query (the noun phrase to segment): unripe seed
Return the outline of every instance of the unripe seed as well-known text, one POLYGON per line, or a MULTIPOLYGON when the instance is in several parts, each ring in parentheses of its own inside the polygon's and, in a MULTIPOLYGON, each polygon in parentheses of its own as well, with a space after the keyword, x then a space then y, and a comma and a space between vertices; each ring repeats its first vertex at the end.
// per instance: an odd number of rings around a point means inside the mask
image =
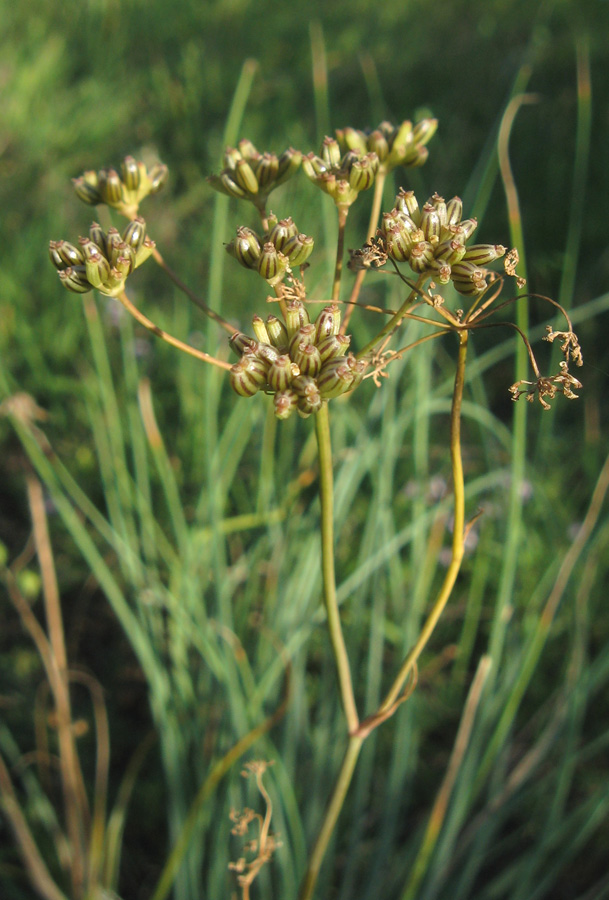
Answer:
POLYGON ((483 266, 503 256, 506 252, 506 248, 501 245, 480 244, 476 245, 472 245, 466 249, 463 260, 479 266, 483 266))
POLYGON ((287 349, 289 339, 287 330, 283 322, 275 316, 271 314, 267 318, 266 326, 271 344, 281 350, 287 349))
POLYGON ((267 374, 267 379, 269 387, 274 391, 285 391, 290 385, 295 374, 300 374, 294 369, 294 365, 287 354, 277 357, 270 367, 267 374))
POLYGON ((274 395, 274 405, 275 415, 278 419, 283 420, 287 419, 298 407, 299 398, 295 391, 291 389, 279 391, 274 395))
POLYGON ((123 182, 126 188, 131 191, 137 191, 140 185, 141 179, 140 169, 135 158, 127 155, 121 164, 121 173, 123 182))
POLYGON ((431 244, 423 241, 419 243, 412 249, 409 260, 409 264, 414 272, 421 273, 428 269, 433 259, 433 248, 431 244))
POLYGON ((288 301, 286 308, 286 323, 288 335, 291 338, 294 334, 302 325, 309 324, 309 315, 307 310, 303 303, 299 300, 288 301))
POLYGON ((146 224, 144 219, 138 216, 129 222, 122 233, 122 240, 136 252, 142 244, 146 235, 146 224))
POLYGON ((239 355, 246 353, 254 354, 258 346, 258 342, 246 334, 240 332, 236 332, 229 337, 229 346, 239 355))
POLYGON ((301 374, 315 377, 321 368, 322 362, 319 350, 314 344, 301 341, 292 350, 290 355, 293 361, 298 367, 301 374))
POLYGON ((315 324, 310 323, 300 327, 291 337, 288 345, 290 356, 294 358, 293 353, 294 355, 295 350, 301 343, 314 345, 315 341, 315 324))
POLYGON ((229 380, 232 388, 241 396, 247 397, 252 396, 266 384, 267 376, 267 366, 255 356, 251 354, 245 354, 230 370, 229 380))
POLYGON ((272 343, 264 320, 259 315, 254 315, 252 319, 252 326, 257 339, 262 343, 270 344, 272 343))
POLYGON ((58 272, 62 285, 72 292, 77 293, 85 293, 92 290, 92 286, 89 282, 86 276, 86 270, 84 265, 69 267, 58 272))
POLYGON ((315 324, 315 343, 317 344, 323 339, 330 335, 335 335, 339 334, 341 317, 340 312, 340 307, 336 304, 324 307, 318 315, 315 324))
POLYGON ((317 380, 320 394, 323 399, 331 399, 341 395, 350 389, 354 376, 348 364, 347 357, 337 357, 326 362, 323 366, 317 380))
POLYGON ((344 335, 340 334, 331 334, 326 337, 317 343, 317 348, 319 351, 322 362, 322 364, 333 358, 344 355, 348 349, 352 338, 348 335, 344 335))

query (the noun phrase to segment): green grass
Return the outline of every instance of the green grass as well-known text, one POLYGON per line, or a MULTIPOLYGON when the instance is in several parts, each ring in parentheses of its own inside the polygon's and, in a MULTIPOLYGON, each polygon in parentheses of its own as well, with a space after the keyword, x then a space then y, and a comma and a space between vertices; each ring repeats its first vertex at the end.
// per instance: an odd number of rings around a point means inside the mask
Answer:
MULTIPOLYGON (((246 754, 276 760, 266 777, 283 846, 252 891, 254 897, 294 897, 342 756, 342 715, 322 612, 315 449, 311 420, 276 423, 262 397, 237 399, 221 375, 142 334, 126 317, 112 318, 112 300, 71 297, 58 286, 45 256, 48 239, 84 232, 91 215, 72 197, 68 177, 152 145, 171 166, 168 192, 148 201, 144 214, 165 258, 221 314, 246 325, 265 290, 221 250, 246 212, 207 190, 201 178, 216 168, 222 144, 248 134, 259 146, 316 148, 322 123, 365 125, 430 106, 442 126, 426 167, 415 173, 417 192, 461 193, 480 216, 480 239, 509 240, 492 140, 524 61, 532 65, 527 91, 540 91, 543 100, 520 111, 510 143, 522 217, 531 290, 551 293, 570 309, 588 360, 581 400, 552 409, 507 404, 515 343, 509 331, 475 335, 468 370, 463 424, 468 517, 485 508, 446 615, 422 659, 416 695, 365 744, 316 895, 341 899, 406 898, 433 804, 445 774, 472 679, 483 654, 492 658, 441 827, 420 867, 415 900, 596 900, 609 894, 606 881, 608 620, 605 606, 608 530, 606 506, 575 545, 604 462, 606 350, 601 338, 607 315, 600 198, 607 176, 590 146, 603 144, 601 38, 561 2, 530 7, 508 2, 481 7, 473 34, 471 5, 457 2, 442 23, 432 20, 425 4, 318 8, 328 68, 327 93, 312 91, 310 34, 287 8, 275 13, 266 5, 185 5, 169 20, 161 4, 49 10, 46 21, 8 7, 2 64, 11 99, 2 128, 3 263, 0 284, 1 398, 26 390, 51 416, 39 424, 53 450, 45 450, 35 429, 2 420, 2 538, 13 561, 25 543, 29 528, 18 466, 26 458, 43 482, 54 513, 50 524, 66 608, 76 611, 87 583, 96 609, 109 604, 115 620, 110 651, 95 673, 103 685, 132 653, 144 677, 150 712, 135 728, 117 713, 115 743, 134 752, 152 723, 158 739, 135 785, 134 814, 127 819, 118 892, 123 897, 152 898, 169 846, 179 837, 197 795, 218 760, 280 705, 288 657, 292 692, 286 716, 246 754), (162 799, 143 809, 136 794, 149 795, 162 772, 162 799), (592 101, 585 92, 586 46, 591 56, 592 101), (574 546, 579 551, 564 583, 560 568, 574 546), (256 72, 241 66, 248 57, 259 60, 256 72)), ((379 391, 368 382, 347 402, 332 403, 339 599, 360 707, 374 709, 413 639, 443 572, 439 549, 449 542, 450 496, 429 496, 450 473, 447 438, 456 342, 448 336, 397 362, 379 391)), ((227 864, 242 851, 230 833, 229 809, 262 803, 240 778, 238 762, 225 777, 210 780, 173 890, 176 900, 231 896, 227 864)), ((1 749, 13 765, 34 746, 28 712, 40 675, 15 627, 4 643, 1 749), (20 658, 25 674, 11 674, 20 658)), ((162 326, 215 352, 226 352, 224 340, 149 262, 133 278, 135 301, 162 326)), ((332 261, 321 249, 327 207, 301 177, 277 193, 277 210, 319 237, 311 277, 321 299, 330 288, 332 261)), ((46 827, 58 815, 28 769, 17 783, 53 871, 57 865, 46 827)), ((1 822, 0 880, 10 900, 33 897, 1 822)), ((395 306, 401 298, 389 281, 368 279, 364 289, 369 302, 395 306)), ((365 344, 375 323, 362 317, 353 323, 354 344, 365 344)), ((547 314, 532 306, 532 338, 541 341, 547 314)), ((354 211, 349 247, 358 243, 358 222, 354 211)), ((94 639, 99 625, 88 615, 86 625, 94 639)), ((3 617, 16 618, 2 595, 3 617)), ((112 773, 112 801, 121 779, 112 773)))

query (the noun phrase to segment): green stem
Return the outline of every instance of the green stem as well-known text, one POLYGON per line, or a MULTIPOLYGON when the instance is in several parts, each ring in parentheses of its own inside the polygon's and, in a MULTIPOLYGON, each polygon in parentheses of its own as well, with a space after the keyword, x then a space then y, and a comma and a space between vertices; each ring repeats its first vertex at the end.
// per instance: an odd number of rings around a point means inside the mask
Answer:
POLYGON ((164 331, 149 319, 134 306, 129 299, 124 291, 116 298, 130 314, 145 328, 172 346, 196 358, 227 370, 231 370, 231 365, 225 361, 216 358, 183 342, 164 331))
POLYGON ((318 836, 310 856, 308 866, 298 896, 298 900, 311 900, 314 891, 322 861, 326 851, 348 790, 364 738, 353 734, 349 740, 339 775, 332 795, 318 836))
POLYGON ((155 248, 152 253, 153 257, 157 263, 180 290, 211 319, 221 326, 225 330, 230 334, 236 333, 238 329, 227 321, 210 307, 185 285, 179 277, 170 267, 165 261, 160 252, 155 248))
POLYGON ((338 230, 337 249, 332 294, 332 301, 337 302, 339 298, 343 263, 345 230, 349 207, 338 206, 338 230))
POLYGON ((357 358, 360 359, 367 355, 374 347, 396 328, 398 327, 402 320, 407 309, 417 297, 429 275, 428 273, 424 273, 419 276, 415 288, 413 288, 400 308, 392 317, 381 330, 362 350, 357 353, 357 358))
MULTIPOLYGON (((381 207, 384 187, 387 173, 383 170, 379 170, 374 186, 374 194, 367 235, 366 240, 370 240, 375 234, 381 207)), ((361 269, 357 273, 341 328, 342 333, 345 333, 351 316, 358 299, 361 287, 367 271, 366 269, 361 269)))
POLYGON ((321 530, 323 594, 332 648, 338 677, 342 703, 346 718, 349 734, 354 733, 360 723, 356 707, 348 657, 341 626, 336 591, 334 553, 333 469, 328 404, 325 402, 315 417, 320 473, 321 530))
POLYGON ((464 483, 460 436, 461 424, 461 411, 464 383, 468 336, 468 331, 464 329, 459 332, 459 350, 451 410, 450 429, 450 444, 454 497, 454 524, 451 559, 441 588, 416 642, 405 659, 396 678, 378 711, 382 715, 392 708, 399 696, 404 684, 429 640, 452 592, 462 561, 466 536, 465 529, 465 520, 464 483))

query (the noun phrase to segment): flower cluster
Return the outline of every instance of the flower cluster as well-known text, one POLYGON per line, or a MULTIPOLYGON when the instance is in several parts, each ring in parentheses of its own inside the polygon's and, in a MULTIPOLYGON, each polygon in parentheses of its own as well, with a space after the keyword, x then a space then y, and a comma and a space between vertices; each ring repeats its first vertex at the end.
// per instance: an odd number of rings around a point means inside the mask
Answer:
POLYGON ((291 300, 285 307, 285 323, 272 314, 268 316, 266 322, 259 316, 254 316, 252 324, 256 339, 239 332, 232 336, 229 343, 241 358, 230 370, 230 384, 240 396, 249 397, 261 390, 274 395, 275 415, 280 419, 287 419, 295 410, 304 418, 318 411, 324 402, 353 389, 362 381, 368 362, 347 353, 351 338, 340 333, 340 309, 336 304, 323 307, 314 323, 310 321, 308 309, 300 300, 291 300))
POLYGON ((341 156, 341 150, 338 140, 326 136, 323 142, 320 156, 310 153, 304 157, 302 163, 305 173, 310 180, 333 199, 337 207, 349 208, 357 198, 359 193, 371 187, 379 170, 379 156, 374 152, 359 152, 351 149, 341 156))
POLYGON ((207 178, 208 183, 216 190, 229 196, 250 201, 259 209, 263 209, 270 192, 290 178, 300 168, 302 153, 292 148, 287 149, 278 157, 273 153, 260 153, 251 141, 243 139, 239 142, 238 148, 226 147, 223 160, 225 166, 219 175, 214 174, 207 178))
POLYGON ((429 152, 426 146, 436 132, 438 123, 436 119, 425 118, 413 126, 412 121, 406 120, 396 127, 387 121, 382 121, 377 128, 371 131, 361 131, 350 127, 336 130, 336 137, 343 152, 353 151, 361 155, 371 152, 375 153, 379 160, 381 171, 388 172, 399 166, 411 168, 422 166, 427 160, 429 152))
POLYGON ((105 233, 97 222, 92 223, 88 237, 79 237, 78 247, 64 240, 50 242, 49 249, 51 261, 57 270, 62 284, 73 293, 86 293, 94 288, 109 296, 115 297, 122 293, 127 277, 149 257, 156 244, 146 236, 146 224, 143 218, 137 217, 128 223, 121 233, 113 226, 105 233))
POLYGON ((458 292, 465 295, 478 295, 488 287, 487 279, 492 273, 484 266, 506 254, 506 248, 501 245, 481 244, 466 246, 477 226, 477 220, 473 218, 462 219, 462 200, 457 196, 447 202, 436 193, 420 208, 413 191, 402 191, 397 195, 394 209, 383 215, 378 241, 383 251, 396 262, 408 262, 414 273, 421 274, 426 273, 441 285, 452 282, 458 292))
POLYGON ((523 394, 528 402, 533 402, 537 398, 545 410, 550 410, 550 403, 543 398, 554 399, 557 393, 561 393, 568 399, 575 399, 579 396, 572 390, 582 388, 582 383, 568 371, 568 365, 564 360, 559 363, 560 373, 552 376, 539 376, 535 382, 522 379, 518 381, 509 388, 513 400, 517 401, 523 394))
POLYGON ((289 270, 305 264, 312 252, 314 244, 313 238, 299 232, 291 217, 279 220, 272 216, 268 219, 269 229, 261 238, 253 229, 244 226, 238 227, 235 239, 225 246, 228 253, 239 261, 245 268, 254 269, 272 286, 278 284, 289 270))
POLYGON ((149 170, 143 162, 137 162, 133 156, 126 156, 120 166, 120 174, 115 168, 104 168, 96 172, 92 170, 73 180, 73 184, 78 197, 84 202, 90 205, 106 204, 128 218, 133 218, 137 215, 139 204, 146 196, 156 194, 164 185, 168 176, 168 167, 163 164, 156 164, 149 170))

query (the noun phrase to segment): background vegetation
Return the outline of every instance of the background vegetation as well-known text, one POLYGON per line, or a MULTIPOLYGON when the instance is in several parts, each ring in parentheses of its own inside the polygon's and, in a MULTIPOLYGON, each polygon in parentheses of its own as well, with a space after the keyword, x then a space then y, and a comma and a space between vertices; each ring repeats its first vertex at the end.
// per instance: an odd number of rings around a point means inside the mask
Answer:
MULTIPOLYGON (((340 755, 339 705, 319 607, 314 450, 308 421, 277 426, 262 403, 238 401, 219 376, 133 329, 110 301, 72 296, 62 290, 47 259, 48 240, 84 233, 91 215, 73 196, 69 178, 133 155, 162 159, 171 169, 170 185, 143 209, 151 232, 172 267, 226 316, 246 325, 264 289, 223 255, 222 244, 248 216, 211 192, 204 176, 217 169, 225 139, 247 136, 262 149, 314 149, 335 126, 363 127, 431 113, 441 121, 426 167, 402 182, 422 193, 459 194, 480 217, 479 239, 509 243, 509 224, 495 154, 498 125, 514 90, 536 95, 515 120, 509 148, 522 211, 530 290, 554 296, 570 310, 584 350, 583 391, 578 402, 527 408, 527 437, 514 444, 508 386, 514 380, 513 339, 475 337, 464 435, 470 510, 486 509, 447 616, 422 664, 417 695, 367 744, 317 896, 479 900, 596 900, 609 895, 607 874, 609 615, 606 603, 609 524, 605 506, 586 519, 607 446, 607 250, 605 212, 609 128, 605 48, 609 9, 602 0, 540 2, 310 2, 302 9, 266 0, 167 4, 94 0, 88 3, 1 3, 0 119, 0 401, 25 391, 48 416, 39 423, 48 445, 31 429, 0 419, 0 536, 9 562, 20 561, 19 586, 43 619, 23 474, 26 457, 44 480, 71 664, 96 676, 103 688, 110 721, 112 803, 129 761, 151 731, 157 736, 137 778, 125 833, 118 893, 135 900, 152 897, 168 850, 213 762, 279 704, 284 669, 276 642, 288 648, 293 692, 287 715, 253 751, 276 762, 269 774, 275 824, 285 843, 260 883, 259 897, 293 897, 340 755), (493 659, 440 831, 420 852, 429 816, 448 765, 471 680, 484 653, 493 659)), ((448 514, 446 420, 454 346, 434 344, 396 367, 379 392, 368 382, 348 404, 334 404, 339 586, 362 704, 371 708, 415 631, 430 589, 440 576, 448 514)), ((36 746, 34 704, 43 668, 5 594, 0 597, 0 744, 50 868, 61 879, 52 839, 52 810, 44 805, 26 754, 36 746)), ((217 787, 200 816, 174 892, 177 899, 230 897, 227 861, 241 855, 228 821, 229 807, 260 804, 238 777, 238 765, 217 787)), ((135 275, 133 299, 159 324, 201 346, 224 347, 224 339, 150 263, 135 275)), ((271 205, 317 238, 318 296, 324 297, 332 261, 320 249, 333 227, 327 204, 299 176, 271 205)), ((0 819, 0 883, 6 900, 33 897, 4 820, 0 819)), ((94 775, 92 727, 80 739, 88 783, 94 775)), ((369 301, 395 302, 390 289, 371 279, 364 288, 369 301)), ((87 695, 74 688, 75 714, 92 725, 87 695)), ((367 217, 350 220, 348 246, 359 245, 367 217)), ((541 338, 547 311, 531 307, 532 333, 541 338)), ((356 343, 368 332, 363 319, 353 326, 356 343)))

